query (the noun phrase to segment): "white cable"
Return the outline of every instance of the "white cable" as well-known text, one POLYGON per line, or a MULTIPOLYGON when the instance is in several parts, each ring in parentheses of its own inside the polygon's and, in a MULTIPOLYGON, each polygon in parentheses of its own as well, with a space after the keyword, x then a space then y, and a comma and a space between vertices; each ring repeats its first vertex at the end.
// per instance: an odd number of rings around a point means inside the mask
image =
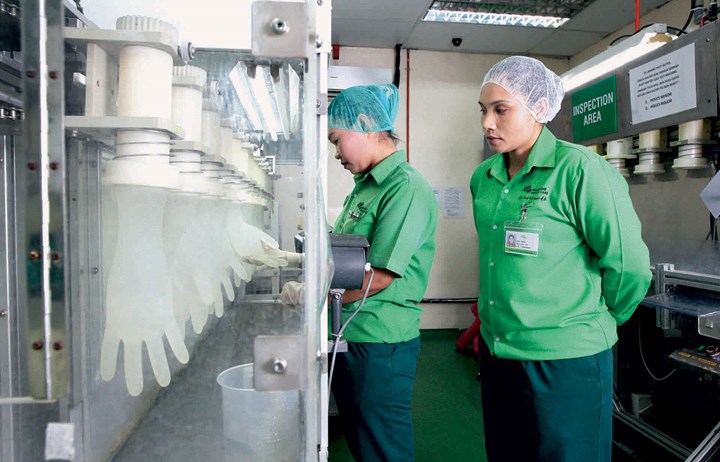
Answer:
POLYGON ((638 322, 638 339, 639 351, 642 362, 646 370, 653 379, 657 381, 661 381, 665 380, 671 376, 677 369, 675 368, 664 377, 662 378, 657 378, 650 370, 645 360, 642 347, 641 336, 641 327, 639 319, 638 322))
POLYGON ((328 400, 332 391, 331 386, 338 346, 342 337, 342 334, 347 326, 350 322, 360 310, 364 304, 367 298, 374 276, 374 271, 368 262, 366 268, 366 272, 369 270, 371 274, 365 291, 362 299, 359 305, 348 319, 342 325, 338 333, 333 335, 336 337, 333 347, 333 351, 332 355, 328 381, 328 400))

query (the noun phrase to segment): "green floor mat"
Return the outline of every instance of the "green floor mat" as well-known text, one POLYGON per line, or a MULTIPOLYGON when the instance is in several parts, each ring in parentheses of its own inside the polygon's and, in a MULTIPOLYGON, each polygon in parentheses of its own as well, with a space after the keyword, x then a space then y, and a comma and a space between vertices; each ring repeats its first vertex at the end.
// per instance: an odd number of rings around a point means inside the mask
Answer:
MULTIPOLYGON (((457 353, 454 345, 460 332, 455 329, 447 330, 426 330, 421 332, 421 347, 418 362, 417 378, 414 389, 414 400, 413 404, 416 462, 442 462, 485 461, 480 392, 480 384, 476 380, 478 365, 476 360, 471 356, 457 353)), ((331 426, 329 450, 330 462, 352 462, 353 460, 342 436, 336 433, 331 419, 331 426)))

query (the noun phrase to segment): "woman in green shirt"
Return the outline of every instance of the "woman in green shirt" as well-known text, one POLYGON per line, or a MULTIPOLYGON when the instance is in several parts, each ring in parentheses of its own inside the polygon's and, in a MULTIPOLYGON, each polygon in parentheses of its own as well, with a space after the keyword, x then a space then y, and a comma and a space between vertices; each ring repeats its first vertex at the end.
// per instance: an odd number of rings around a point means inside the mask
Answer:
POLYGON ((642 241, 640 223, 630 200, 627 183, 612 165, 585 147, 558 140, 544 125, 558 113, 564 95, 561 80, 536 59, 514 56, 497 63, 486 75, 481 89, 480 102, 485 139, 496 154, 482 163, 472 175, 471 188, 475 223, 479 238, 480 290, 478 306, 482 337, 480 370, 486 447, 489 461, 521 460, 546 461, 610 461, 611 455, 613 360, 612 349, 617 340, 617 326, 627 320, 645 295, 651 279, 648 249, 642 241))
POLYGON ((366 236, 370 244, 368 260, 374 269, 374 276, 367 275, 362 289, 345 291, 343 298, 343 337, 348 343, 348 351, 337 355, 332 386, 346 440, 356 461, 413 461, 414 455, 411 403, 419 346, 420 301, 426 289, 435 249, 434 237, 437 219, 437 203, 429 183, 406 162, 405 151, 397 149, 393 125, 399 105, 398 89, 392 85, 349 87, 333 100, 328 109, 329 140, 336 148, 336 157, 347 170, 354 175, 355 186, 335 224, 333 232, 366 236), (354 317, 348 321, 359 306, 369 283, 368 298, 354 317))

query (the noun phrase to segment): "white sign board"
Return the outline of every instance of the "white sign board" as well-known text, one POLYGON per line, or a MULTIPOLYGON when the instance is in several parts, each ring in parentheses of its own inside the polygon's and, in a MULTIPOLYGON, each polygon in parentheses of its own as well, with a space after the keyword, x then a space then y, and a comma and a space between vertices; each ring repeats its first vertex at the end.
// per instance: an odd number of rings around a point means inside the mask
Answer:
POLYGON ((695 63, 695 48, 693 43, 681 48, 629 71, 629 81, 632 124, 637 124, 692 109, 697 106, 695 63))
POLYGON ((465 215, 465 211, 464 188, 460 187, 446 187, 444 190, 444 218, 463 218, 465 215))

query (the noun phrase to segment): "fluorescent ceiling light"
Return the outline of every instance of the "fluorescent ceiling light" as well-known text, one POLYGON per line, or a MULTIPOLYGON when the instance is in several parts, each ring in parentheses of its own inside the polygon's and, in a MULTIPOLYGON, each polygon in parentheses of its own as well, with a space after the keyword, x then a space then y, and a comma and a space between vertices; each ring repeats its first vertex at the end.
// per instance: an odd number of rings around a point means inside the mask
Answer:
POLYGON ((293 112, 297 113, 299 104, 299 78, 293 69, 287 64, 275 69, 279 72, 273 72, 270 65, 254 65, 254 77, 251 77, 248 71, 248 65, 241 60, 230 73, 229 78, 241 104, 246 117, 255 130, 260 130, 269 134, 273 141, 277 141, 279 132, 288 140, 293 130, 292 122, 293 112))
POLYGON ((255 105, 253 93, 250 85, 247 68, 244 62, 239 62, 232 70, 229 75, 230 80, 244 111, 246 120, 249 122, 253 130, 263 130, 263 125, 255 105))
POLYGON ((553 0, 434 0, 423 20, 428 21, 508 26, 558 28, 595 0, 565 0, 561 1, 553 0))
POLYGON ((430 10, 422 20, 427 21, 492 25, 529 27, 558 28, 570 19, 553 16, 544 16, 479 12, 450 11, 440 10, 430 10))
POLYGON ((564 90, 568 92, 629 62, 671 41, 676 37, 667 34, 667 26, 663 24, 653 24, 629 37, 586 61, 560 76, 563 83, 564 90))

